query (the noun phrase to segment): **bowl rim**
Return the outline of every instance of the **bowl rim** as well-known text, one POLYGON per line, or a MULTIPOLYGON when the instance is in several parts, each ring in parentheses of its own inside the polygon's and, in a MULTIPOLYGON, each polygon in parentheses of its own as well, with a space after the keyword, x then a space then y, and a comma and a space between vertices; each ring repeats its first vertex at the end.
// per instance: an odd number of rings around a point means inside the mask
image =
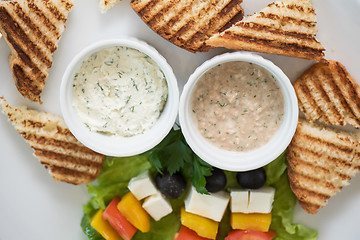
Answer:
POLYGON ((206 61, 202 64, 192 73, 184 87, 180 98, 179 115, 179 119, 182 132, 191 149, 202 159, 208 163, 221 169, 232 171, 246 171, 259 168, 269 163, 277 158, 280 154, 284 152, 287 147, 290 143, 296 129, 299 114, 297 98, 293 87, 289 79, 280 68, 270 61, 258 55, 247 52, 233 52, 218 55, 206 61), (195 85, 202 75, 210 69, 220 64, 234 61, 241 61, 250 62, 259 65, 275 76, 281 88, 284 97, 285 111, 283 123, 279 129, 268 143, 261 147, 247 152, 241 152, 227 151, 219 148, 211 144, 200 134, 191 117, 190 108, 190 98, 195 85))
POLYGON ((163 140, 170 131, 176 120, 178 112, 179 98, 179 91, 176 77, 167 61, 156 49, 145 42, 136 38, 124 36, 121 37, 102 40, 95 42, 89 45, 76 54, 72 60, 68 65, 63 75, 60 90, 60 106, 63 117, 70 131, 81 143, 94 151, 107 156, 122 157, 131 156, 143 153, 154 147, 163 140), (102 49, 114 46, 120 46, 133 48, 147 55, 156 62, 164 74, 168 87, 168 97, 164 108, 157 122, 148 130, 141 134, 129 137, 124 137, 111 135, 106 135, 99 133, 90 131, 81 120, 72 105, 72 84, 74 75, 84 60, 94 53, 102 49))

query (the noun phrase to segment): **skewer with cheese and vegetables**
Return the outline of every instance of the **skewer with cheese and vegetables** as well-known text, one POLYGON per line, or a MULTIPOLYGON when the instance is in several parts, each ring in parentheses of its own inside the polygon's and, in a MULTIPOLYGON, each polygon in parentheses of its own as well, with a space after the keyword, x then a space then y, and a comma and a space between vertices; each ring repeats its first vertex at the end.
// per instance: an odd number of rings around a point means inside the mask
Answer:
POLYGON ((119 239, 130 240, 139 229, 142 232, 149 232, 151 225, 150 216, 156 221, 158 221, 173 211, 173 210, 167 197, 170 196, 176 197, 185 190, 186 182, 177 175, 167 175, 157 176, 157 183, 155 184, 147 170, 145 172, 133 178, 129 181, 128 188, 130 192, 126 193, 122 198, 118 197, 114 198, 104 211, 100 209, 92 220, 91 225, 107 240, 115 240, 119 239), (169 183, 173 187, 168 187, 169 183), (168 196, 164 197, 163 193, 164 193, 168 196), (179 181, 184 181, 180 183, 179 181))
POLYGON ((206 177, 207 183, 206 187, 209 193, 210 194, 200 194, 193 185, 191 187, 185 199, 185 205, 181 210, 181 220, 182 226, 175 238, 177 240, 196 239, 194 240, 216 239, 218 231, 219 223, 222 219, 227 208, 230 198, 230 194, 222 190, 226 184, 226 176, 222 170, 214 168, 211 176, 206 177))
POLYGON ((270 231, 269 230, 272 218, 271 213, 273 200, 274 202, 275 189, 268 186, 263 186, 266 181, 266 175, 263 168, 259 168, 251 171, 237 173, 237 180, 240 186, 246 189, 234 189, 230 191, 231 200, 230 201, 230 211, 231 209, 230 223, 233 230, 225 240, 240 239, 248 239, 245 237, 260 239, 272 239, 276 234, 270 231))

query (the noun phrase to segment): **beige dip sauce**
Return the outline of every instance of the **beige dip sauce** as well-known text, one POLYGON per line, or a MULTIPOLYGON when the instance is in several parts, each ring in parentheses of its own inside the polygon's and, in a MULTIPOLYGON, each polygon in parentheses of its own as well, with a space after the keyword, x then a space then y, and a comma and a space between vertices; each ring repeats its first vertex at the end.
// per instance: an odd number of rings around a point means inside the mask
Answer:
POLYGON ((221 64, 207 71, 198 81, 192 94, 191 99, 193 119, 202 135, 211 143, 218 147, 226 150, 243 152, 258 148, 266 144, 273 136, 279 128, 283 120, 284 110, 284 99, 279 85, 274 77, 265 69, 255 64, 240 61, 238 62, 230 62, 221 64))

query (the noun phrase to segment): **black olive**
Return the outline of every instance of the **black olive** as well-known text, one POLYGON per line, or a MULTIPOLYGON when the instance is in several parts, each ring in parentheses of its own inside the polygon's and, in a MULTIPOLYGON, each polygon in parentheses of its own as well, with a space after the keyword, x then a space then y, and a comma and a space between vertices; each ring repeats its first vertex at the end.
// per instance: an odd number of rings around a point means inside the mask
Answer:
POLYGON ((264 169, 262 168, 244 172, 238 172, 236 176, 237 178, 238 183, 244 188, 253 189, 257 189, 261 187, 265 184, 266 180, 266 174, 264 169))
POLYGON ((175 199, 180 197, 184 191, 186 187, 186 182, 183 176, 179 173, 175 173, 171 175, 167 172, 163 173, 165 174, 158 174, 155 179, 156 185, 160 192, 166 196, 168 198, 175 199))
POLYGON ((212 175, 206 177, 206 188, 208 191, 209 192, 214 193, 219 191, 223 189, 226 185, 227 181, 225 173, 220 169, 216 168, 213 168, 212 175))

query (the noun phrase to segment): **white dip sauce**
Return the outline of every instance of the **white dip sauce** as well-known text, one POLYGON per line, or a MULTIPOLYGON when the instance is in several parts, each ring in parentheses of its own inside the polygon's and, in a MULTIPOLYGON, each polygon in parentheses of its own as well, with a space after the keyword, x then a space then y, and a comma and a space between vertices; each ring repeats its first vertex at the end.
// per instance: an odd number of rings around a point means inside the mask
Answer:
POLYGON ((127 137, 140 134, 151 128, 158 119, 166 103, 168 91, 166 80, 163 73, 160 68, 150 57, 135 49, 126 47, 109 47, 93 54, 87 59, 82 64, 74 77, 73 86, 73 106, 77 111, 81 119, 92 131, 106 134, 123 136, 127 137))
POLYGON ((271 139, 282 123, 284 112, 284 99, 280 88, 276 80, 268 71, 255 64, 244 62, 229 62, 218 65, 206 72, 198 81, 192 94, 191 99, 193 119, 202 135, 211 143, 220 148, 231 151, 238 151, 243 152, 258 148, 264 145, 271 139))

